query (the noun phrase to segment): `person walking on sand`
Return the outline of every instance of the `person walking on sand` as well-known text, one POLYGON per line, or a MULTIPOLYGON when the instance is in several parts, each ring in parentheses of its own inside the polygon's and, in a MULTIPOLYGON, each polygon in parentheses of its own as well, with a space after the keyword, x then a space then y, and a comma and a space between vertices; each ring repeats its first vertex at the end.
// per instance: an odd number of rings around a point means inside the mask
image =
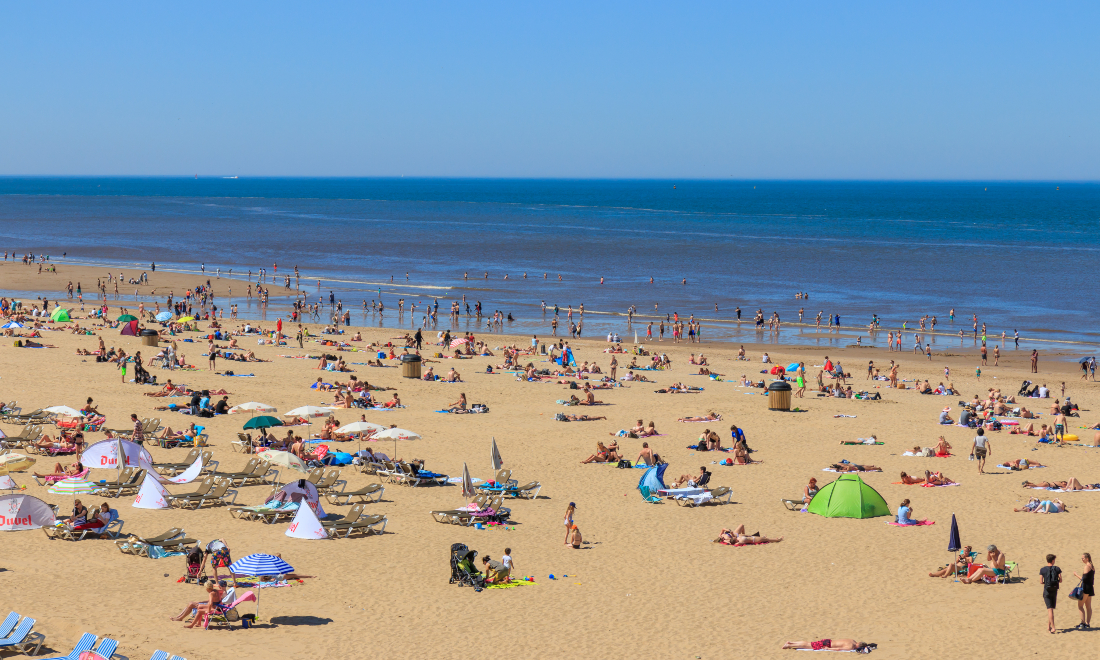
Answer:
POLYGON ((564 519, 564 525, 566 526, 567 532, 565 539, 565 545, 569 545, 569 541, 571 533, 575 526, 573 522, 573 518, 576 507, 575 502, 570 502, 567 508, 564 519))
POLYGON ((1062 578, 1061 577, 1062 570, 1055 565, 1056 556, 1052 554, 1047 554, 1046 559, 1047 565, 1040 569, 1040 574, 1042 578, 1043 590, 1043 598, 1047 609, 1048 627, 1048 632, 1054 635, 1057 631, 1055 626, 1054 613, 1056 606, 1058 592, 1062 578))
POLYGON ((991 445, 989 439, 985 437, 983 428, 979 428, 976 436, 973 441, 971 455, 977 460, 979 473, 980 474, 984 473, 984 466, 986 458, 991 455, 991 445))
POLYGON ((1073 576, 1081 580, 1082 595, 1078 602, 1078 607, 1083 621, 1075 628, 1085 630, 1090 629, 1092 611, 1091 604, 1091 599, 1094 594, 1094 582, 1095 570, 1092 562, 1090 553, 1083 553, 1081 560, 1083 561, 1084 567, 1082 575, 1077 575, 1075 572, 1073 576))

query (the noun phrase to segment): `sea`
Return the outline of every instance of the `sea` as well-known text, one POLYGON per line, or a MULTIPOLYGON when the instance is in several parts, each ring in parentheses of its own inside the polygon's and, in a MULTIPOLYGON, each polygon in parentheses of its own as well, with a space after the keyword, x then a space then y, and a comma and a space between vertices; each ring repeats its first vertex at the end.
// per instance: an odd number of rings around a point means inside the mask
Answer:
MULTIPOLYGON (((289 307, 277 301, 265 311, 243 295, 261 268, 267 270, 266 286, 284 293, 282 276, 298 267, 300 293, 308 302, 328 301, 330 293, 353 313, 352 325, 411 329, 423 325, 424 305, 439 303, 438 329, 485 331, 485 322, 463 314, 453 323, 447 316, 451 301, 481 303, 485 313, 512 315, 501 331, 547 335, 556 305, 563 333, 584 304, 583 337, 618 334, 625 342, 675 316, 702 322, 704 340, 826 346, 885 345, 887 332, 905 327, 903 350, 911 350, 915 331, 938 350, 974 348, 973 316, 994 346, 1019 331, 1021 348, 1092 352, 1100 342, 1100 289, 1096 286, 1100 247, 1100 183, 960 182, 354 178, 266 178, 198 177, 0 177, 0 253, 48 255, 51 263, 92 265, 131 276, 152 269, 193 274, 196 284, 212 280, 223 310, 236 303, 241 318, 285 316, 289 307), (758 309, 783 321, 778 332, 757 328, 752 320, 758 309), (826 319, 837 315, 842 327, 829 331, 826 319)), ((44 294, 9 289, 0 281, 0 294, 31 299, 44 294)), ((132 292, 120 287, 120 300, 136 302, 132 292)))

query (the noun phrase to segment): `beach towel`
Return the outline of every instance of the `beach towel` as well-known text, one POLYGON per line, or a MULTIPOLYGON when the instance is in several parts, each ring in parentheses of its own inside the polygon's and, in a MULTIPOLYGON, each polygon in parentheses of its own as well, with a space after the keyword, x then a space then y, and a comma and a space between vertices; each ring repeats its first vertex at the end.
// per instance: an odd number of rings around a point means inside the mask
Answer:
POLYGON ((485 584, 483 589, 504 589, 522 586, 529 586, 538 584, 532 581, 520 580, 513 579, 508 582, 500 584, 485 584))
POLYGON ((767 541, 762 543, 746 544, 731 544, 724 541, 717 541, 721 545, 725 545, 731 547, 739 547, 754 546, 770 544, 772 541, 767 541))
POLYGON ((957 483, 943 484, 934 484, 924 483, 922 484, 918 484, 922 487, 930 488, 931 487, 941 487, 957 486, 961 485, 957 483))
POLYGON ((915 521, 911 524, 901 524, 895 521, 887 522, 887 524, 891 526, 902 527, 907 527, 928 526, 936 524, 934 521, 926 520, 918 520, 920 521, 915 521))
MULTIPOLYGON (((1000 464, 995 467, 1012 470, 1015 469, 1006 464, 1000 464)), ((1029 465, 1027 469, 1033 469, 1044 468, 1048 466, 1041 466, 1029 465)))
POLYGON ((832 417, 836 418, 856 418, 856 415, 838 414, 837 414, 832 417))

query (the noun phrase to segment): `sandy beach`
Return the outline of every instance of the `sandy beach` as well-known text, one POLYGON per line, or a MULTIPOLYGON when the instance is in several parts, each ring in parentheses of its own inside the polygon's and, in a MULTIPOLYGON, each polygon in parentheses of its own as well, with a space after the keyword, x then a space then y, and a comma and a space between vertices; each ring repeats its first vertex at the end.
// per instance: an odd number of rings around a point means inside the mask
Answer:
MULTIPOLYGON (((424 439, 397 445, 398 457, 424 459, 427 469, 458 476, 465 461, 474 477, 490 479, 490 439, 495 438, 506 466, 520 482, 541 482, 540 498, 510 502, 514 524, 484 530, 436 523, 427 512, 465 504, 458 486, 411 488, 386 482, 384 500, 366 509, 389 517, 384 535, 314 542, 285 537, 286 525, 234 520, 225 508, 150 510, 131 508, 132 497, 107 500, 125 521, 124 533, 152 535, 174 526, 205 542, 221 537, 237 559, 251 553, 279 553, 309 580, 261 592, 259 625, 249 630, 188 630, 169 620, 186 602, 203 598, 202 588, 177 582, 184 572, 184 558, 147 559, 121 554, 111 540, 51 541, 40 530, 4 533, 0 577, 7 608, 36 618, 51 656, 65 654, 84 631, 120 640, 119 654, 137 660, 161 648, 188 658, 467 657, 490 650, 520 657, 680 658, 787 657, 783 641, 847 636, 877 643, 876 658, 907 658, 930 652, 977 659, 1032 656, 1072 657, 1093 646, 1085 633, 1047 634, 1039 570, 1050 552, 1066 573, 1057 612, 1059 628, 1069 628, 1080 621, 1074 601, 1066 599, 1082 552, 1100 552, 1100 492, 1060 493, 1070 510, 1055 516, 1012 512, 1038 492, 1021 487, 1022 479, 1100 481, 1100 449, 1045 445, 1005 431, 991 433, 992 455, 982 476, 968 456, 974 430, 936 424, 940 411, 995 387, 1013 396, 1024 379, 1048 384, 1055 398, 1061 382, 1082 412, 1067 429, 1092 445, 1100 387, 1081 381, 1076 361, 1043 352, 1038 375, 1030 374, 1029 352, 1007 350, 976 379, 977 349, 934 349, 932 361, 906 351, 746 344, 747 361, 736 360, 737 344, 650 342, 646 348, 668 354, 672 369, 645 373, 654 382, 595 392, 606 405, 586 409, 556 404, 575 392, 558 383, 531 383, 485 369, 503 363, 499 346, 530 346, 530 337, 477 333, 497 356, 441 360, 435 371, 459 370, 463 384, 402 379, 400 369, 352 365, 358 378, 396 389, 407 408, 391 411, 336 411, 341 424, 359 419, 418 431, 424 439), (710 485, 732 487, 732 503, 697 507, 644 503, 635 486, 642 471, 579 462, 637 420, 653 421, 661 435, 648 442, 669 464, 665 482, 704 466, 713 472, 710 485), (860 476, 883 496, 893 512, 904 497, 931 527, 888 527, 887 519, 830 519, 785 509, 780 499, 797 497, 811 476, 826 484, 836 476, 822 469, 843 459, 884 469, 860 476), (795 403, 803 412, 769 412, 762 390, 738 385, 740 376, 771 382, 760 357, 766 350, 776 365, 804 360, 812 383, 825 356, 843 363, 855 389, 881 394, 882 401, 819 398, 811 391, 795 403), (978 550, 994 543, 1020 566, 1020 578, 1007 585, 968 585, 926 575, 949 561, 948 530, 955 513, 963 542, 978 550), (449 584, 448 551, 457 542, 497 559, 510 547, 518 576, 533 575, 534 585, 479 592, 449 584), (688 450, 705 427, 717 431, 728 446, 730 424, 743 428, 758 465, 719 466, 730 454, 688 450), (884 369, 894 359, 902 379, 941 382, 947 365, 960 395, 929 397, 865 378, 868 359, 884 369), (783 542, 735 548, 712 543, 721 528, 739 525, 783 542), (961 485, 941 488, 895 485, 900 471, 921 474, 939 470, 961 485), (586 544, 580 551, 563 546, 563 514, 572 500, 586 544), (933 446, 941 434, 954 446, 949 458, 903 457, 913 445, 933 446), (438 414, 462 394, 491 410, 479 415, 438 414), (1023 473, 995 468, 1002 459, 1036 459, 1048 467, 1023 473), (722 382, 698 375, 688 356, 703 352, 722 382), (557 412, 606 416, 607 420, 562 423, 553 419, 557 412), (705 389, 698 393, 655 394, 676 380, 705 389), (680 416, 721 413, 720 423, 677 423, 680 416), (874 433, 883 446, 841 446, 874 433)), ((131 412, 179 430, 192 419, 154 407, 176 400, 142 396, 156 388, 121 382, 118 370, 75 351, 96 349, 97 337, 46 330, 39 341, 59 348, 21 349, 4 337, 0 400, 17 402, 25 412, 55 404, 80 408, 91 395, 113 428, 126 428, 131 412)), ((284 358, 321 354, 320 344, 261 346, 250 336, 238 340, 265 362, 217 364, 255 377, 225 377, 206 370, 204 331, 182 349, 197 370, 151 373, 197 389, 226 388, 231 405, 256 400, 285 410, 332 403, 332 395, 308 388, 319 376, 316 360, 284 358)), ((0 267, 4 289, 55 291, 80 278, 89 310, 97 270, 67 270, 51 275, 8 263, 0 267)), ((240 469, 250 458, 231 449, 246 417, 230 415, 203 420, 222 470, 240 469)), ((569 341, 578 362, 595 361, 606 372, 610 356, 602 338, 569 341)), ((197 277, 159 272, 141 295, 180 293, 197 277)), ((25 472, 11 475, 30 494, 70 510, 71 499, 49 494, 25 472)), ((107 345, 147 352, 116 329, 98 329, 107 345)), ((368 342, 387 342, 405 331, 352 327, 368 342)), ((236 504, 260 504, 270 489, 245 485, 236 504)), ((379 480, 347 466, 342 475, 351 490, 379 480)), ((1022 401, 1049 425, 1051 399, 1022 401)), ((153 448, 154 460, 181 460, 187 450, 153 448)), ((627 459, 636 458, 643 440, 618 438, 627 459)), ((340 352, 349 363, 365 362, 369 352, 340 352)), ((40 456, 32 470, 49 470, 55 460, 40 456)), ((343 515, 349 508, 325 503, 326 511, 343 515)), ((393 456, 393 443, 371 445, 393 456)), ((623 376, 630 355, 617 355, 623 376)), ((109 471, 94 470, 91 479, 109 478, 109 471)), ((89 508, 105 500, 84 495, 89 508)), ((20 427, 1 424, 9 436, 20 427)))

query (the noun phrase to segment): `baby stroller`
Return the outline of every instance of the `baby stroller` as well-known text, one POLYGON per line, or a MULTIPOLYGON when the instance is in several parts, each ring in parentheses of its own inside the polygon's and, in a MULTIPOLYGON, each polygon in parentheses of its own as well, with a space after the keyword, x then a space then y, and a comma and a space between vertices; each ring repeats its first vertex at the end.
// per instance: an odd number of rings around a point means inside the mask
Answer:
POLYGON ((1031 386, 1031 381, 1025 380, 1021 386, 1018 392, 1018 396, 1029 396, 1029 386, 1031 386))
POLYGON ((186 573, 184 581, 189 583, 204 584, 208 578, 205 573, 205 556, 202 550, 196 545, 189 550, 185 557, 186 567, 186 573))
POLYGON ((460 586, 473 586, 478 593, 484 586, 484 578, 476 568, 474 564, 478 551, 472 551, 463 543, 452 544, 450 558, 451 571, 450 584, 456 583, 460 586))

